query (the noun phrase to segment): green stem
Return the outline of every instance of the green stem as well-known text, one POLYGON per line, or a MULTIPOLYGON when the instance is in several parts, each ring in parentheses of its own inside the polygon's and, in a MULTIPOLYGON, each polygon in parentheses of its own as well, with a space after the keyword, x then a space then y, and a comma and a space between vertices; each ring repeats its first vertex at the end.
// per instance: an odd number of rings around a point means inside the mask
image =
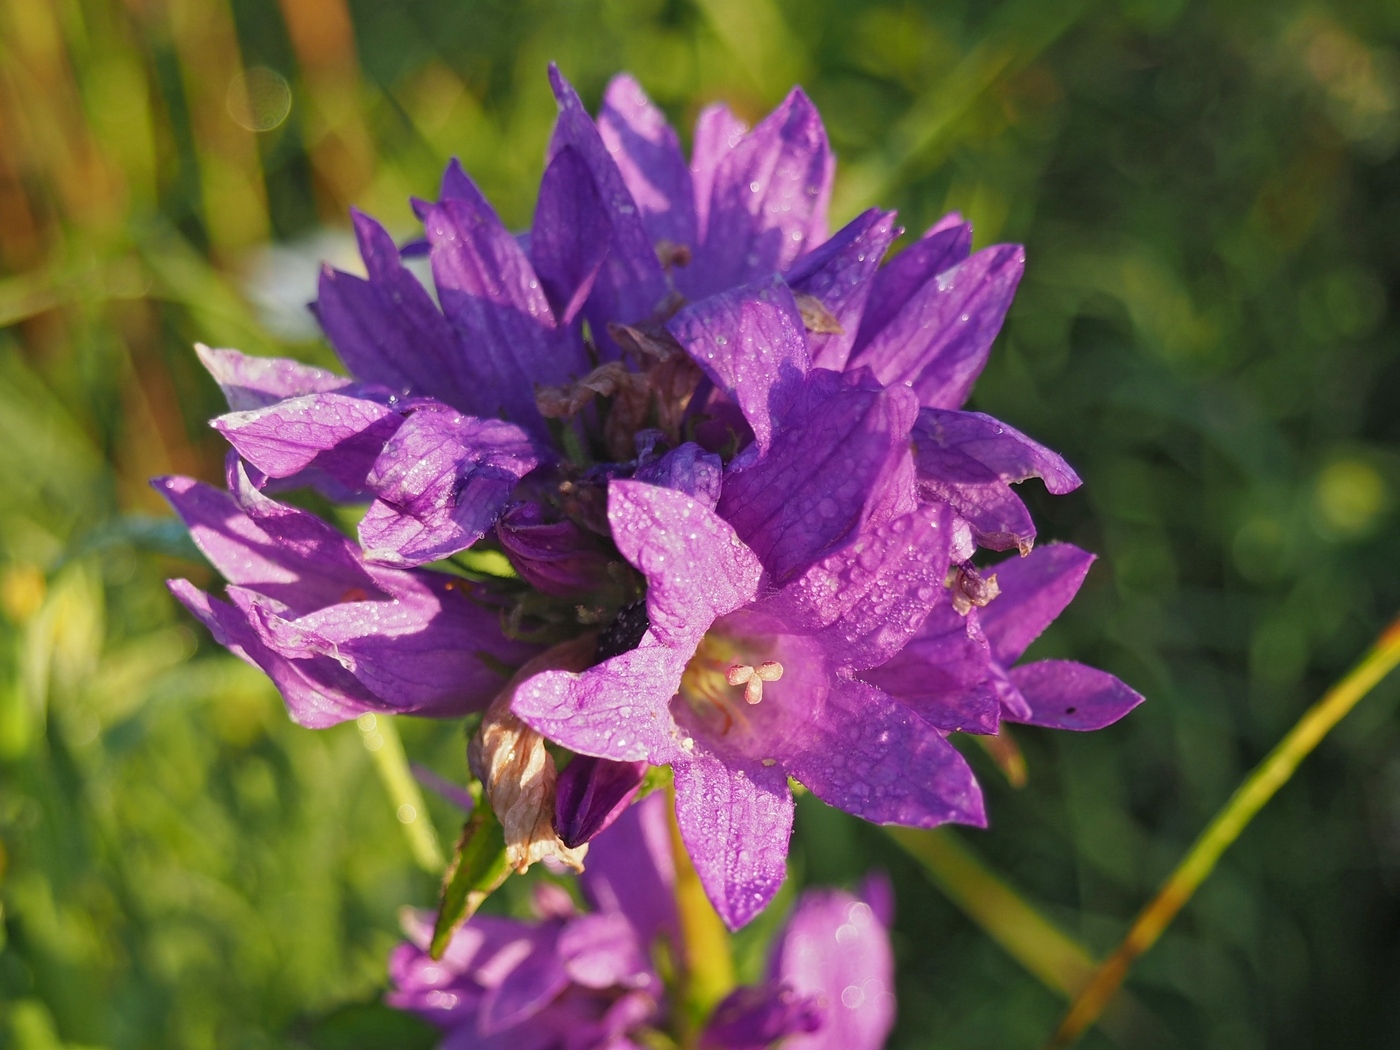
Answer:
POLYGON ((675 895, 683 942, 679 947, 676 960, 680 973, 681 1030, 680 1034, 681 1046, 692 1047, 712 1009, 736 986, 729 933, 708 898, 686 850, 674 814, 674 790, 668 790, 672 852, 676 871, 675 895))
POLYGON ((1303 715, 1296 725, 1247 778, 1197 840, 1148 905, 1139 914, 1120 946, 1099 968, 1087 986, 1078 994, 1046 1050, 1060 1050, 1073 1044, 1094 1023, 1117 992, 1134 961, 1154 943, 1212 870, 1226 848, 1238 837, 1249 822, 1291 776, 1299 764, 1364 695, 1377 685, 1400 661, 1400 618, 1386 629, 1360 663, 1303 715))
POLYGON ((442 874, 446 862, 417 781, 413 778, 399 734, 391 716, 365 713, 356 720, 365 748, 370 751, 378 774, 402 826, 415 860, 420 867, 434 875, 442 874))

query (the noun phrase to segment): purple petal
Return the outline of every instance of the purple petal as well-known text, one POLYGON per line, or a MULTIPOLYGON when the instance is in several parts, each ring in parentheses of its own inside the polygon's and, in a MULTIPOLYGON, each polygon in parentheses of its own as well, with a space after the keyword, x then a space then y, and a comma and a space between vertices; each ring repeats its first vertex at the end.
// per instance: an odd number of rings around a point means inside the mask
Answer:
POLYGON ((557 950, 557 931, 549 926, 530 931, 527 952, 483 998, 477 1026, 482 1035, 492 1035, 519 1024, 540 1012, 569 985, 569 978, 557 950))
POLYGON ((945 596, 934 607, 916 635, 884 664, 862 672, 859 677, 894 697, 934 727, 946 732, 956 731, 995 733, 1000 711, 997 692, 988 681, 991 653, 975 616, 959 616, 945 596))
POLYGON ((394 600, 347 602, 318 610, 294 620, 264 615, 265 641, 288 656, 307 653, 331 657, 340 663, 389 707, 443 717, 460 715, 483 709, 507 682, 502 668, 522 664, 534 651, 533 647, 505 638, 500 628, 500 615, 469 582, 438 574, 414 574, 412 584, 395 587, 394 600))
POLYGON ((687 442, 657 458, 638 467, 632 476, 635 480, 676 490, 693 497, 711 511, 718 502, 722 484, 723 466, 719 456, 706 451, 693 442, 687 442))
POLYGON ((230 494, 186 477, 165 477, 152 480, 152 485, 168 500, 189 528, 192 540, 230 583, 251 587, 294 610, 307 611, 343 601, 346 595, 384 596, 359 561, 351 542, 323 521, 304 511, 276 503, 247 486, 240 494, 245 503, 241 506, 230 494))
POLYGON ((572 849, 589 841, 612 824, 631 804, 640 788, 648 767, 642 762, 619 763, 580 754, 574 758, 557 778, 554 826, 562 841, 572 849))
POLYGON ((550 83, 560 110, 547 155, 552 159, 563 148, 572 146, 589 170, 613 228, 608 255, 585 312, 597 337, 604 339, 608 322, 634 323, 650 318, 668 294, 669 287, 642 216, 616 162, 574 90, 553 63, 549 69, 550 83))
POLYGON ((287 358, 253 357, 231 349, 215 349, 200 343, 195 348, 199 359, 220 387, 231 410, 237 412, 264 407, 289 397, 340 390, 353 386, 352 380, 287 358))
POLYGON ((570 519, 548 522, 540 505, 532 502, 518 504, 506 510, 496 523, 497 535, 512 565, 532 587, 557 597, 577 596, 604 585, 609 579, 609 559, 595 534, 586 531, 570 519))
POLYGON ((808 891, 802 895, 778 942, 772 967, 773 979, 786 981, 798 994, 815 998, 825 1007, 822 1026, 812 1034, 793 1036, 782 1045, 787 1050, 881 1050, 895 1020, 893 955, 887 931, 878 913, 889 897, 887 888, 880 899, 866 902, 840 891, 808 891))
POLYGON ((662 644, 648 631, 639 646, 580 673, 548 670, 529 679, 517 688, 510 708, 515 715, 542 735, 578 753, 624 762, 645 761, 656 766, 670 763, 679 753, 676 728, 668 707, 679 687, 681 675, 694 648, 678 651, 662 644))
POLYGON ((474 370, 451 328, 420 281, 403 266, 393 240, 378 222, 360 213, 351 212, 369 281, 323 267, 315 312, 332 345, 353 374, 363 380, 382 385, 397 392, 430 395, 460 407, 466 407, 465 395, 473 388, 474 370))
POLYGON ((857 668, 875 667, 893 657, 916 632, 938 600, 947 601, 943 583, 948 571, 951 513, 926 507, 876 527, 861 531, 852 543, 816 563, 758 608, 783 619, 791 629, 813 634, 836 664, 857 668))
POLYGON ((619 987, 634 988, 648 985, 655 979, 633 926, 623 915, 615 912, 584 915, 568 921, 559 937, 558 954, 571 980, 587 988, 606 989, 619 987))
POLYGON ((814 369, 800 392, 765 456, 734 461, 726 478, 718 509, 781 583, 852 537, 889 498, 888 483, 899 480, 901 470, 911 474, 908 435, 918 409, 915 396, 905 387, 882 388, 865 374, 844 374, 814 369))
POLYGON ((694 129, 690 167, 694 194, 697 236, 699 241, 703 241, 707 224, 716 173, 720 165, 743 140, 749 127, 722 103, 715 103, 703 109, 699 115, 694 129))
POLYGON ((318 469, 341 484, 356 490, 364 488, 365 478, 384 446, 403 420, 397 411, 380 402, 328 391, 293 397, 264 407, 224 414, 211 423, 248 462, 272 478, 288 478, 310 468, 318 469))
POLYGON ((787 267, 803 252, 826 238, 826 213, 834 172, 834 161, 818 111, 801 89, 795 87, 786 100, 725 156, 716 169, 706 218, 703 249, 683 277, 683 286, 694 297, 742 284, 787 267))
POLYGON ((980 251, 964 262, 930 279, 915 293, 893 319, 851 358, 855 364, 870 367, 883 383, 911 383, 925 407, 959 408, 965 400, 986 362, 992 344, 1003 323, 1024 266, 1024 251, 1020 246, 1002 245, 980 251))
POLYGON ((307 728, 323 728, 354 718, 365 711, 382 710, 384 706, 365 687, 335 661, 326 658, 286 659, 265 646, 243 611, 211 597, 183 579, 167 581, 171 591, 186 608, 209 629, 217 642, 248 663, 263 670, 274 683, 283 697, 293 721, 307 728))
POLYGON ((774 429, 800 385, 809 367, 805 330, 792 294, 779 277, 727 291, 681 310, 666 326, 715 385, 739 405, 753 430, 760 449, 767 450, 774 429))
POLYGON ((648 578, 647 606, 652 634, 662 642, 677 648, 688 659, 700 638, 716 618, 753 601, 762 572, 757 558, 738 538, 730 524, 684 493, 639 482, 614 480, 609 486, 609 520, 616 545, 624 557, 648 578))
POLYGON ((761 986, 737 988, 717 1005, 700 1038, 699 1050, 765 1050, 787 1036, 818 1031, 822 1026, 824 1010, 815 996, 800 996, 787 983, 773 982, 761 986))
POLYGON ((606 256, 612 228, 588 168, 573 148, 565 147, 554 155, 542 177, 532 229, 530 253, 536 271, 560 324, 569 324, 583 306, 606 256))
POLYGON ((1063 494, 1077 488, 1081 480, 1060 456, 1003 423, 980 413, 923 408, 913 430, 914 453, 921 498, 950 504, 971 526, 978 544, 995 550, 1016 547, 1027 554, 1033 545, 1035 529, 1028 511, 1008 485, 1039 475, 1052 493, 1063 494))
POLYGON ((358 527, 367 558, 395 565, 411 566, 442 558, 471 546, 490 529, 520 478, 539 465, 539 455, 526 432, 517 426, 499 420, 469 418, 443 406, 414 411, 384 447, 368 476, 367 486, 376 498, 358 527))
POLYGON ((901 251, 880 269, 874 280, 860 325, 854 348, 858 351, 885 329, 916 292, 937 275, 966 260, 970 252, 972 237, 972 226, 953 212, 927 231, 922 238, 901 251))
POLYGON ((681 152, 677 135, 635 79, 623 73, 612 80, 606 92, 596 125, 639 211, 651 242, 665 241, 693 248, 698 244, 691 173, 681 152))
POLYGON ((560 384, 588 370, 582 349, 568 330, 555 328, 552 309, 523 250, 488 206, 471 201, 450 199, 428 209, 424 227, 431 245, 432 270, 444 311, 466 345, 470 346, 477 377, 466 410, 482 418, 504 417, 541 433, 545 432, 534 403, 535 384, 560 384))
POLYGON ((1143 697, 1111 674, 1073 661, 1045 660, 1017 667, 1010 671, 1010 679, 1023 696, 1030 709, 1030 717, 1016 720, 1043 727, 1072 730, 1095 730, 1111 725, 1143 701, 1143 697))
POLYGON ((673 764, 676 799, 676 816, 682 838, 706 893, 723 921, 732 931, 744 926, 768 904, 783 882, 794 807, 784 771, 778 766, 765 766, 757 761, 722 759, 698 744, 690 759, 673 764))
POLYGON ((843 328, 839 333, 809 333, 808 340, 813 366, 842 370, 851 353, 878 267, 896 232, 894 224, 895 213, 870 209, 845 226, 826 242, 798 259, 785 276, 794 292, 818 298, 843 328))
POLYGON ((936 729, 880 690, 863 682, 833 680, 824 704, 814 707, 804 729, 785 743, 779 757, 789 772, 826 803, 875 823, 930 827, 950 822, 986 826, 981 790, 965 760, 936 729))
POLYGON ((1040 547, 1024 558, 1012 558, 992 566, 1001 594, 975 613, 990 644, 993 660, 1008 668, 1069 604, 1081 585, 1096 556, 1069 544, 1058 543, 1040 547))
POLYGON ((611 827, 593 841, 580 882, 585 894, 599 911, 621 913, 631 921, 642 944, 649 946, 660 933, 678 936, 679 923, 675 907, 674 885, 676 876, 671 843, 669 801, 664 793, 656 792, 628 808, 611 827))

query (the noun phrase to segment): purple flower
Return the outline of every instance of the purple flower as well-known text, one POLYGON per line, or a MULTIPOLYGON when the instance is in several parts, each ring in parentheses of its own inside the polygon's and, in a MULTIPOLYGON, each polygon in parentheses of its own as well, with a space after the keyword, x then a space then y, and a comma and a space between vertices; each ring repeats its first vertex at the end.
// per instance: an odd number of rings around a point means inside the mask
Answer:
POLYGON ((521 662, 534 650, 501 634, 498 613, 484 592, 468 581, 441 574, 391 568, 367 561, 354 544, 312 514, 277 502, 257 490, 235 460, 228 493, 185 477, 158 478, 154 483, 187 524, 198 547, 229 582, 227 603, 211 597, 184 580, 171 581, 171 590, 233 653, 264 670, 277 685, 295 721, 312 728, 334 724, 367 711, 410 711, 446 716, 482 709, 506 681, 497 668, 521 662))
MULTIPOLYGON (((595 840, 580 885, 592 911, 577 913, 568 895, 546 882, 536 896, 536 922, 477 915, 457 931, 440 961, 426 953, 432 922, 417 915, 408 921, 409 942, 395 949, 388 964, 394 987, 386 998, 390 1005, 418 1014, 444 1030, 443 1046, 594 1050, 649 1045, 647 1031, 664 1031, 676 1020, 650 958, 659 941, 669 941, 674 952, 679 929, 674 907, 675 871, 672 865, 664 797, 653 794, 595 840)), ((872 877, 859 898, 841 891, 823 890, 803 893, 772 949, 767 980, 760 986, 738 988, 717 1006, 699 1036, 703 1050, 760 1050, 775 1043, 812 1050, 879 1050, 892 1024, 894 1007, 888 883, 872 877)))
POLYGON ((673 766, 680 830, 707 892, 730 927, 740 927, 765 906, 782 881, 793 808, 787 777, 795 777, 825 801, 873 821, 921 826, 984 821, 980 792, 966 764, 938 730, 886 693, 856 676, 897 653, 944 594, 951 514, 914 501, 907 438, 916 407, 907 391, 819 370, 807 377, 787 410, 787 425, 764 457, 731 466, 717 511, 681 492, 632 481, 614 481, 609 487, 609 519, 619 551, 646 578, 648 626, 637 645, 581 673, 546 672, 520 685, 511 707, 528 725, 577 752, 615 761, 673 766))

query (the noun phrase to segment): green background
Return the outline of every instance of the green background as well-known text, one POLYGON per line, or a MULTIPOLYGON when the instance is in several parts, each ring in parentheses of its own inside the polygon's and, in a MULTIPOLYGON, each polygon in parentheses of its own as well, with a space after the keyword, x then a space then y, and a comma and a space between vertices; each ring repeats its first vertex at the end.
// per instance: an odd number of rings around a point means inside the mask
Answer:
MULTIPOLYGON (((839 158, 834 221, 874 203, 895 207, 915 233, 954 207, 976 223, 977 243, 1025 242, 1028 270, 974 404, 1064 452, 1086 484, 1066 498, 1026 485, 1045 538, 1069 539, 1101 554, 1080 599, 1035 651, 1083 658, 1116 672, 1149 697, 1123 724, 1094 735, 1017 731, 1030 783, 1014 790, 975 747, 994 825, 958 836, 1066 932, 1102 954, 1248 770, 1400 608, 1397 497, 1400 492, 1400 4, 1374 2, 866 2, 825 0, 0 0, 0 1047, 417 1047, 429 1034, 376 1005, 401 904, 430 904, 435 880, 420 867, 360 728, 295 729, 266 680, 216 648, 164 592, 167 575, 213 581, 144 484, 162 471, 218 478, 223 449, 204 421, 223 406, 189 350, 193 341, 330 361, 301 310, 319 257, 345 253, 346 207, 355 203, 409 233, 408 194, 431 195, 445 159, 458 154, 511 224, 527 223, 554 109, 543 72, 553 58, 594 105, 611 73, 630 69, 684 130, 706 102, 724 97, 752 121, 801 81, 821 108, 839 158)), ((1270 804, 1132 978, 1129 1022, 1084 1044, 1235 1049, 1400 1046, 1400 737, 1394 681, 1366 700, 1270 804)), ((804 798, 792 857, 802 883, 849 883, 872 865, 890 870, 898 889, 899 1047, 1030 1049, 1048 1037, 1064 1004, 962 915, 882 834, 804 798)), ((458 780, 465 775, 461 727, 398 720, 409 755, 458 780)), ((747 973, 761 963, 759 930, 738 944, 747 973)), ((445 838, 456 816, 434 798, 428 813, 445 838)))

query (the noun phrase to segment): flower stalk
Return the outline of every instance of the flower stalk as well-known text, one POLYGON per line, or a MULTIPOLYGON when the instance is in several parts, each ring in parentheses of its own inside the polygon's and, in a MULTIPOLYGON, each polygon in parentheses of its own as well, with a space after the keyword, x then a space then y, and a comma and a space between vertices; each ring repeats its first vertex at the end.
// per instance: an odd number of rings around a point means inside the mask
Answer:
POLYGON ((1117 993, 1134 961, 1151 947, 1213 869, 1224 851, 1234 842, 1257 813, 1288 780, 1301 762, 1355 705, 1400 663, 1400 617, 1379 636, 1372 648, 1352 670, 1303 715, 1290 732, 1254 770, 1206 828, 1151 901, 1138 915, 1121 944, 1100 967, 1074 1000, 1046 1050, 1060 1050, 1073 1044, 1094 1024, 1117 993))
POLYGON ((672 853, 676 870, 674 891, 682 941, 676 953, 680 979, 680 999, 683 1046, 692 1046, 713 1009, 736 985, 729 933, 709 898, 692 863, 675 817, 674 788, 667 787, 668 810, 672 853))

